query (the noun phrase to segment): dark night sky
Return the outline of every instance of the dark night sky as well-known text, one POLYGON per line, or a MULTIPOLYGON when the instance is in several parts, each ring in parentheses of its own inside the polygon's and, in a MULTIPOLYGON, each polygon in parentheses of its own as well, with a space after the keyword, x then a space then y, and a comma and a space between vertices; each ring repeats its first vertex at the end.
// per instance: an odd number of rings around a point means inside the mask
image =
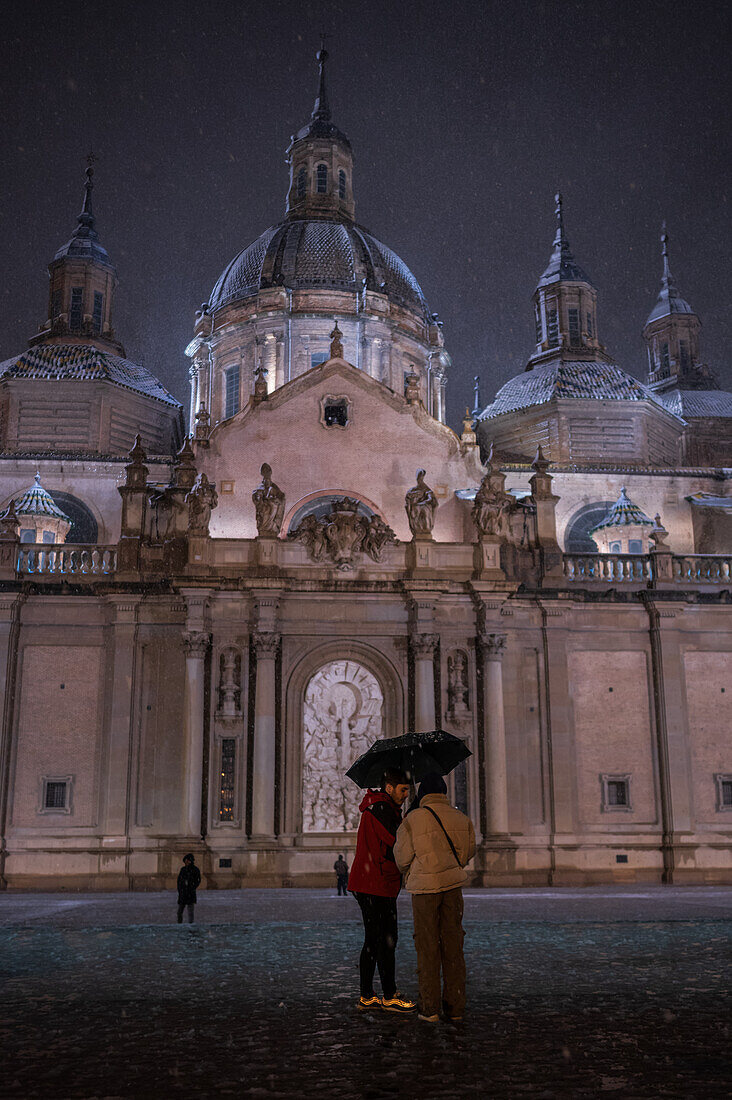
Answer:
POLYGON ((145 363, 180 400, 187 401, 186 347, 195 312, 232 256, 282 216, 287 179, 284 155, 290 133, 308 119, 317 82, 314 55, 321 28, 330 34, 330 95, 335 120, 354 144, 357 219, 405 259, 443 320, 454 367, 448 394, 450 422, 456 427, 478 372, 484 404, 502 382, 521 370, 532 345, 531 293, 549 255, 553 232, 553 192, 563 190, 568 235, 577 259, 598 285, 600 336, 621 365, 642 378, 645 357, 640 332, 660 286, 659 226, 667 218, 675 280, 702 318, 704 357, 732 389, 729 251, 730 3, 704 0, 630 0, 421 3, 269 2, 64 4, 26 1, 5 4, 0 59, 0 90, 5 139, 0 160, 3 288, 0 303, 0 359, 19 353, 46 314, 46 264, 72 231, 81 201, 85 156, 92 146, 97 159, 94 199, 100 235, 119 271, 115 324, 129 357, 145 363))

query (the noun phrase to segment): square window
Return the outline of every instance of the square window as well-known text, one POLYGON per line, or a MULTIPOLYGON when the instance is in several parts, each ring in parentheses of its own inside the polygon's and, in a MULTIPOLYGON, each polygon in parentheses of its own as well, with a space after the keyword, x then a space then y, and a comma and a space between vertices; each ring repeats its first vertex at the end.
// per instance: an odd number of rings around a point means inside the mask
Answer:
POLYGON ((642 554, 643 550, 642 540, 630 539, 628 545, 628 552, 631 554, 642 554))
POLYGON ((71 813, 71 800, 72 776, 43 776, 42 783, 41 801, 39 812, 44 814, 53 813, 71 813))
POLYGON ((715 777, 717 789, 717 812, 732 811, 732 774, 717 774, 715 777))
POLYGON ((345 398, 341 399, 330 399, 325 401, 323 414, 325 425, 329 427, 334 426, 346 427, 348 420, 348 401, 345 398))
POLYGON ((600 778, 602 791, 602 812, 627 811, 632 811, 630 795, 630 774, 621 775, 615 774, 602 774, 600 778))

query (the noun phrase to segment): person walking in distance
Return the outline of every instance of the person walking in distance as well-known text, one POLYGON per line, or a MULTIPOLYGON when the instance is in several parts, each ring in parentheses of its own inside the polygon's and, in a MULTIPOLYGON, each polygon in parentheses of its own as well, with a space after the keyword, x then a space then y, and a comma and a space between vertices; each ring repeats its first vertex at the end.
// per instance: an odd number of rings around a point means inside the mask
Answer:
POLYGON ((471 819, 449 804, 446 785, 442 776, 435 772, 425 776, 420 786, 415 804, 399 828, 394 847, 394 856, 397 866, 405 876, 405 887, 412 896, 414 937, 417 954, 420 1006, 419 1019, 431 1022, 439 1021, 440 997, 440 972, 442 968, 442 1007, 445 1018, 455 1023, 463 1018, 466 998, 466 971, 463 950, 464 932, 462 926, 463 907, 462 884, 468 879, 464 868, 475 853, 475 834, 471 819))
POLYGON ((334 870, 336 874, 337 882, 337 892, 338 896, 347 896, 347 890, 349 870, 348 864, 341 853, 334 864, 334 870))
POLYGON ((178 897, 177 922, 182 923, 184 908, 188 913, 188 923, 194 923, 194 909, 197 899, 196 891, 201 881, 200 869, 195 865, 193 853, 189 853, 184 856, 183 865, 179 873, 177 881, 178 897))
POLYGON ((409 793, 409 785, 406 775, 398 769, 388 769, 384 772, 381 791, 368 790, 360 805, 361 818, 357 838, 357 845, 348 884, 360 907, 364 925, 364 942, 360 957, 360 990, 359 1009, 367 1010, 381 1008, 389 1012, 406 1013, 416 1010, 416 1003, 400 996, 396 988, 395 969, 395 951, 398 938, 397 897, 401 888, 401 875, 394 860, 393 845, 402 816, 401 808, 409 793), (378 967, 383 997, 378 997, 374 990, 374 974, 378 967))

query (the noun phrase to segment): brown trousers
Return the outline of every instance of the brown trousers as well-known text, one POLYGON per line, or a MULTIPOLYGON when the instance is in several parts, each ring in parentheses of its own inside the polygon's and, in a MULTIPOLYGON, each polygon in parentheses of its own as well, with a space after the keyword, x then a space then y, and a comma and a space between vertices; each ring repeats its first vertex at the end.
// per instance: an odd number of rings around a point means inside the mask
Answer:
POLYGON ((442 1006, 446 1015, 456 1017, 464 1015, 466 990, 466 972, 463 951, 464 932, 462 927, 463 905, 462 889, 458 887, 444 892, 412 895, 414 935, 418 966, 418 978, 422 1015, 436 1015, 440 1009, 440 969, 442 968, 443 987, 442 1006))

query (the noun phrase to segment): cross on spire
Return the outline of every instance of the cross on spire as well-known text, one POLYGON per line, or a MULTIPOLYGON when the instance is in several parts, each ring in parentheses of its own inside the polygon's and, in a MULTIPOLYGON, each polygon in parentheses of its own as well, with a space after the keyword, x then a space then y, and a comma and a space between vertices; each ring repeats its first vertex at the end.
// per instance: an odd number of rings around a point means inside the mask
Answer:
POLYGON ((321 119, 325 121, 329 120, 331 116, 330 108, 328 103, 325 80, 325 64, 329 56, 325 46, 326 37, 324 33, 321 33, 321 45, 319 50, 316 55, 319 65, 319 87, 312 114, 312 120, 321 119))

